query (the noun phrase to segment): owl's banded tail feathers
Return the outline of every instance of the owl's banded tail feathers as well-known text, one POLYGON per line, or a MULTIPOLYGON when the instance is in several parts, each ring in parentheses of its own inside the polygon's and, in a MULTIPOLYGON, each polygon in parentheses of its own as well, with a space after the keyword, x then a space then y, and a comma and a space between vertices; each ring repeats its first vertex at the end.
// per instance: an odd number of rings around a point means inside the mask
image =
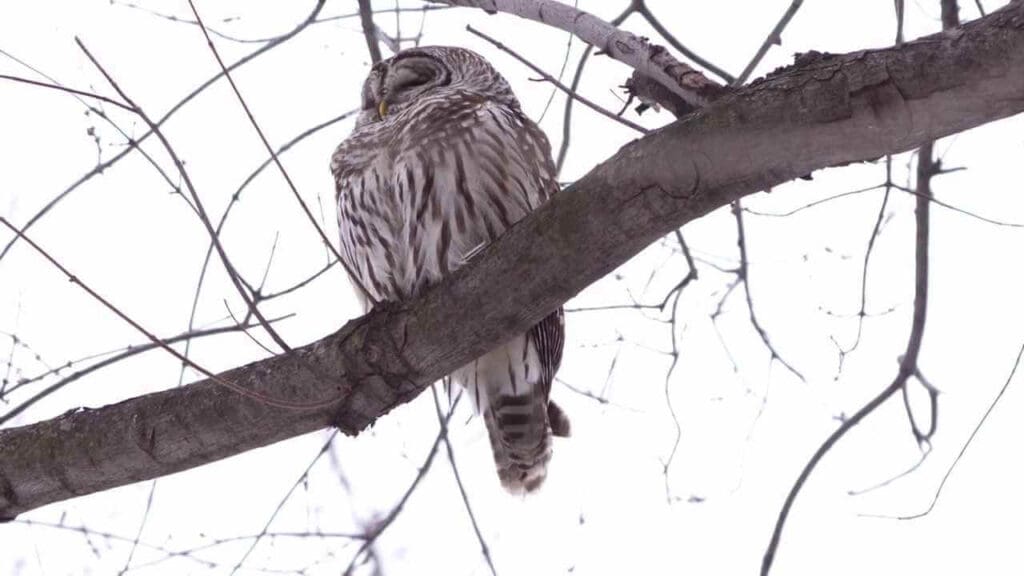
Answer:
POLYGON ((504 488, 511 493, 520 494, 534 491, 543 483, 552 451, 552 436, 569 437, 570 427, 568 418, 558 406, 549 400, 551 385, 561 360, 564 340, 564 312, 559 308, 525 333, 511 339, 503 345, 490 351, 454 373, 452 378, 464 387, 472 399, 477 412, 484 416, 499 478, 504 488))
POLYGON ((535 388, 522 396, 499 396, 494 398, 484 413, 485 420, 499 478, 503 487, 513 494, 529 493, 540 487, 546 476, 547 465, 551 457, 552 436, 568 437, 570 433, 569 420, 557 404, 548 401, 541 389, 535 388))

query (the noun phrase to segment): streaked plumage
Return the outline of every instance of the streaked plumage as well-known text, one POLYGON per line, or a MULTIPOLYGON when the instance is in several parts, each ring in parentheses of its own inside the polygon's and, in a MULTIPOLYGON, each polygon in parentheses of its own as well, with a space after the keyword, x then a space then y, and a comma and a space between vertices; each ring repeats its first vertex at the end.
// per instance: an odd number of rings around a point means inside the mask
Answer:
MULTIPOLYGON (((426 47, 407 50, 374 66, 363 87, 363 108, 352 134, 336 149, 330 166, 336 180, 341 256, 375 302, 410 299, 427 286, 435 284, 558 190, 549 144, 542 131, 524 115, 509 85, 482 57, 468 50, 451 47, 426 47)), ((511 492, 533 491, 543 482, 551 452, 551 434, 568 436, 569 420, 549 398, 552 379, 560 363, 564 337, 564 317, 560 309, 531 329, 456 371, 452 378, 466 389, 486 423, 502 485, 511 492)))

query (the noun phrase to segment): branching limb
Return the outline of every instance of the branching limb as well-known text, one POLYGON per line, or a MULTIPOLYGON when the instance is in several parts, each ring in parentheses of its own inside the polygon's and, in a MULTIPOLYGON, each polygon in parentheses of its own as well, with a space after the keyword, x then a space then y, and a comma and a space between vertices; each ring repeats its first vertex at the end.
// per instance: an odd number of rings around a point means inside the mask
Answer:
POLYGON ((484 538, 472 509, 454 457, 454 453, 448 433, 448 420, 442 409, 435 385, 431 389, 439 424, 442 430, 442 436, 449 462, 465 508, 478 541, 483 555, 492 575, 497 576, 488 545, 484 538))
POLYGON ((0 74, 0 79, 51 89, 98 100, 110 104, 127 111, 134 111, 131 106, 103 95, 46 82, 39 81, 12 75, 0 74))
POLYGON ((292 485, 284 496, 279 502, 265 523, 262 529, 255 536, 250 545, 243 554, 235 563, 230 573, 233 576, 242 566, 264 537, 268 534, 270 526, 299 486, 303 485, 306 481, 311 471, 316 464, 330 449, 333 442, 337 436, 338 432, 336 429, 328 437, 308 466, 292 485))
MULTIPOLYGON (((156 136, 170 157, 184 181, 200 218, 216 248, 219 256, 234 286, 251 313, 255 316, 266 331, 284 351, 292 350, 270 325, 254 303, 242 284, 238 272, 232 264, 216 233, 204 208, 202 202, 185 166, 157 124, 121 89, 119 85, 89 51, 81 40, 76 37, 76 42, 90 61, 100 72, 115 91, 132 107, 133 111, 150 129, 156 136)), ((136 328, 145 333, 139 326, 128 320, 136 328)), ((186 360, 183 356, 178 359, 186 360)), ((128 319, 122 315, 122 319, 128 319)))
MULTIPOLYGON (((567 97, 563 117, 562 137, 555 163, 557 173, 561 173, 567 155, 571 140, 571 125, 573 105, 575 100, 567 97)), ((588 44, 580 58, 570 86, 570 91, 577 93, 585 66, 594 47, 588 44)), ((617 27, 634 12, 633 4, 610 22, 611 25, 617 27)))
POLYGON ((902 520, 912 520, 928 515, 934 508, 937 503, 943 489, 951 474, 966 452, 978 433, 989 417, 996 406, 1002 398, 1017 372, 1024 354, 1024 344, 1019 350, 1013 366, 1005 382, 996 396, 987 408, 981 419, 972 431, 969 437, 944 475, 928 507, 919 513, 898 517, 902 520))
POLYGON ((662 83, 693 106, 700 107, 722 95, 725 89, 688 65, 675 59, 664 47, 651 44, 646 40, 612 25, 586 12, 553 0, 428 0, 433 2, 451 5, 478 8, 491 13, 502 12, 512 14, 573 33, 583 41, 595 47, 601 52, 662 83))
POLYGON ((746 304, 748 309, 750 322, 771 355, 771 359, 778 362, 801 381, 806 381, 803 375, 778 352, 756 315, 751 294, 749 279, 749 261, 747 255, 747 246, 741 201, 737 200, 731 207, 736 221, 737 229, 737 242, 740 258, 740 263, 736 271, 737 277, 743 286, 746 304))
POLYGON ((783 32, 802 5, 803 0, 793 0, 785 12, 738 78, 729 83, 736 85, 741 85, 749 79, 754 70, 764 57, 772 45, 781 45, 782 41, 781 37, 783 32))
MULTIPOLYGON (((152 342, 131 346, 107 358, 89 366, 76 371, 62 378, 18 404, 6 412, 0 415, 0 425, 10 421, 37 402, 70 384, 101 369, 111 366, 136 355, 156 349, 161 348, 160 344, 152 342)), ((172 337, 158 339, 165 345, 170 345, 215 335, 238 332, 254 326, 249 324, 227 326, 189 331, 172 337)), ((270 322, 276 322, 284 318, 271 318, 270 322)))
MULTIPOLYGON (((19 229, 24 232, 28 230, 55 207, 64 199, 94 177, 105 172, 127 156, 154 133, 151 129, 136 139, 129 139, 127 148, 112 158, 99 164, 84 174, 47 203, 38 211, 19 229)), ((272 41, 238 60, 227 67, 227 71, 232 71, 265 54, 295 37, 312 24, 320 13, 326 0, 316 0, 314 7, 306 19, 289 32, 276 38, 272 41)), ((195 88, 173 106, 155 122, 156 126, 161 126, 187 104, 225 75, 222 70, 195 88)), ((0 261, 19 239, 16 235, 0 251, 0 261)))
MULTIPOLYGON (((344 261, 334 246, 334 242, 327 237, 299 193, 297 188, 272 147, 252 113, 205 28, 192 0, 189 0, 189 4, 211 51, 261 141, 311 224, 318 233, 324 243, 349 274, 351 281, 365 296, 372 305, 379 304, 359 279, 358 275, 354 273, 344 261)), ((289 350, 286 344, 270 332, 275 339, 285 350, 289 350)), ((258 309, 251 305, 250 310, 259 317, 258 309)), ((378 51, 377 55, 378 61, 380 56, 378 51)), ((369 2, 365 0, 368 6, 369 2)))
POLYGON ((727 72, 699 55, 684 45, 656 18, 647 5, 646 0, 632 0, 632 6, 651 26, 660 36, 681 54, 724 80, 728 84, 735 84, 735 78, 727 72))
POLYGON ((467 26, 467 31, 487 41, 499 49, 510 55, 542 77, 546 81, 550 83, 573 99, 577 100, 589 108, 610 119, 626 126, 641 133, 646 134, 649 130, 612 112, 605 109, 579 94, 574 89, 567 87, 552 76, 505 45, 488 35, 475 29, 471 26, 467 26))
MULTIPOLYGON (((920 374, 918 363, 924 332, 928 306, 928 281, 930 238, 930 220, 931 178, 942 170, 938 162, 933 161, 933 141, 927 141, 918 149, 917 192, 915 215, 916 230, 915 239, 915 292, 913 316, 910 334, 905 353, 899 360, 899 370, 893 382, 877 396, 841 425, 818 449, 805 466, 789 493, 777 520, 773 534, 763 559, 761 572, 762 576, 768 576, 778 547, 782 530, 791 507, 806 480, 817 464, 846 433, 898 391, 903 392, 907 412, 915 438, 921 446, 927 446, 935 430, 937 418, 937 390, 922 378, 929 392, 931 412, 930 427, 928 433, 920 432, 907 398, 906 387, 911 377, 920 374)), ((947 29, 957 26, 956 16, 956 0, 941 0, 943 8, 943 27, 947 29)))
POLYGON ((461 394, 456 396, 441 424, 437 435, 429 451, 412 482, 389 513, 367 534, 360 548, 355 554, 343 575, 350 576, 364 554, 391 525, 403 510, 405 505, 416 489, 430 468, 442 441, 446 438, 448 424, 461 398, 461 394))

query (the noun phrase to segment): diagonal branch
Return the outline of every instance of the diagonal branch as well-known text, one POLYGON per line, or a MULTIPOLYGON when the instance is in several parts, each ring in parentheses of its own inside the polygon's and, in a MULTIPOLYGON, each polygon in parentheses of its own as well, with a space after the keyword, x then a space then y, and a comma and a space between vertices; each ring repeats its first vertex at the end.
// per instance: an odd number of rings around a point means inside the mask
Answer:
MULTIPOLYGON (((140 145, 154 132, 148 131, 136 138, 128 140, 126 148, 115 156, 95 166, 49 201, 24 224, 19 228, 24 233, 70 194, 81 187, 87 181, 109 169, 134 150, 141 150, 140 145)), ((326 0, 316 0, 316 4, 310 14, 302 22, 289 32, 273 39, 263 46, 241 58, 228 66, 226 70, 231 71, 242 66, 294 38, 315 22, 324 5, 326 0)), ((225 74, 222 70, 197 86, 154 122, 159 128, 182 108, 215 83, 225 74)), ((20 238, 15 236, 0 251, 0 261, 20 238)))
POLYGON ((568 87, 507 46, 488 35, 475 29, 467 24, 467 31, 483 39, 514 58, 535 72, 544 80, 551 83, 558 89, 564 92, 571 98, 577 100, 589 108, 613 121, 618 122, 642 134, 650 132, 649 130, 627 119, 621 117, 601 107, 595 103, 579 94, 573 89, 568 87))
POLYGON ((764 57, 772 45, 782 45, 781 35, 801 6, 803 0, 792 0, 790 5, 744 69, 740 76, 730 83, 736 85, 742 85, 750 77, 754 70, 764 57))
POLYGON ((427 0, 433 2, 456 6, 479 8, 491 14, 499 12, 512 14, 572 33, 604 54, 663 84, 688 103, 696 107, 705 105, 723 94, 725 89, 688 65, 675 59, 664 47, 650 43, 645 39, 620 29, 586 12, 554 0, 427 0))
POLYGON ((358 0, 360 19, 368 50, 372 64, 377 64, 382 60, 382 56, 379 45, 376 26, 373 20, 373 12, 371 4, 371 0, 358 0))
POLYGON ((302 410, 279 409, 224 388, 212 379, 91 410, 82 410, 32 425, 0 431, 0 517, 10 518, 42 505, 180 471, 334 424, 353 435, 398 405, 412 399, 434 381, 539 321, 555 308, 665 234, 739 198, 821 169, 905 151, 942 137, 1024 111, 1024 2, 1017 1, 952 33, 933 35, 900 47, 841 55, 818 55, 740 89, 707 108, 634 141, 516 225, 443 283, 411 302, 393 305, 351 322, 331 336, 281 355, 225 372, 217 378, 299 404, 336 394, 342 399, 336 406, 302 410), (334 377, 327 386, 307 367, 334 377))

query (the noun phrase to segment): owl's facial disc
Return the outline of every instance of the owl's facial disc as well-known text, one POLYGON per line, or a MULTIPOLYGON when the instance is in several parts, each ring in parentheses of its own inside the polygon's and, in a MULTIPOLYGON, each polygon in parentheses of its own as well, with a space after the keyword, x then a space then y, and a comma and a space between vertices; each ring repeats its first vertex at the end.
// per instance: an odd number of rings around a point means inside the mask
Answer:
POLYGON ((380 100, 377 106, 378 117, 383 118, 396 107, 411 102, 428 90, 449 83, 449 72, 441 62, 432 56, 413 53, 404 53, 392 59, 381 80, 380 93, 380 100))

